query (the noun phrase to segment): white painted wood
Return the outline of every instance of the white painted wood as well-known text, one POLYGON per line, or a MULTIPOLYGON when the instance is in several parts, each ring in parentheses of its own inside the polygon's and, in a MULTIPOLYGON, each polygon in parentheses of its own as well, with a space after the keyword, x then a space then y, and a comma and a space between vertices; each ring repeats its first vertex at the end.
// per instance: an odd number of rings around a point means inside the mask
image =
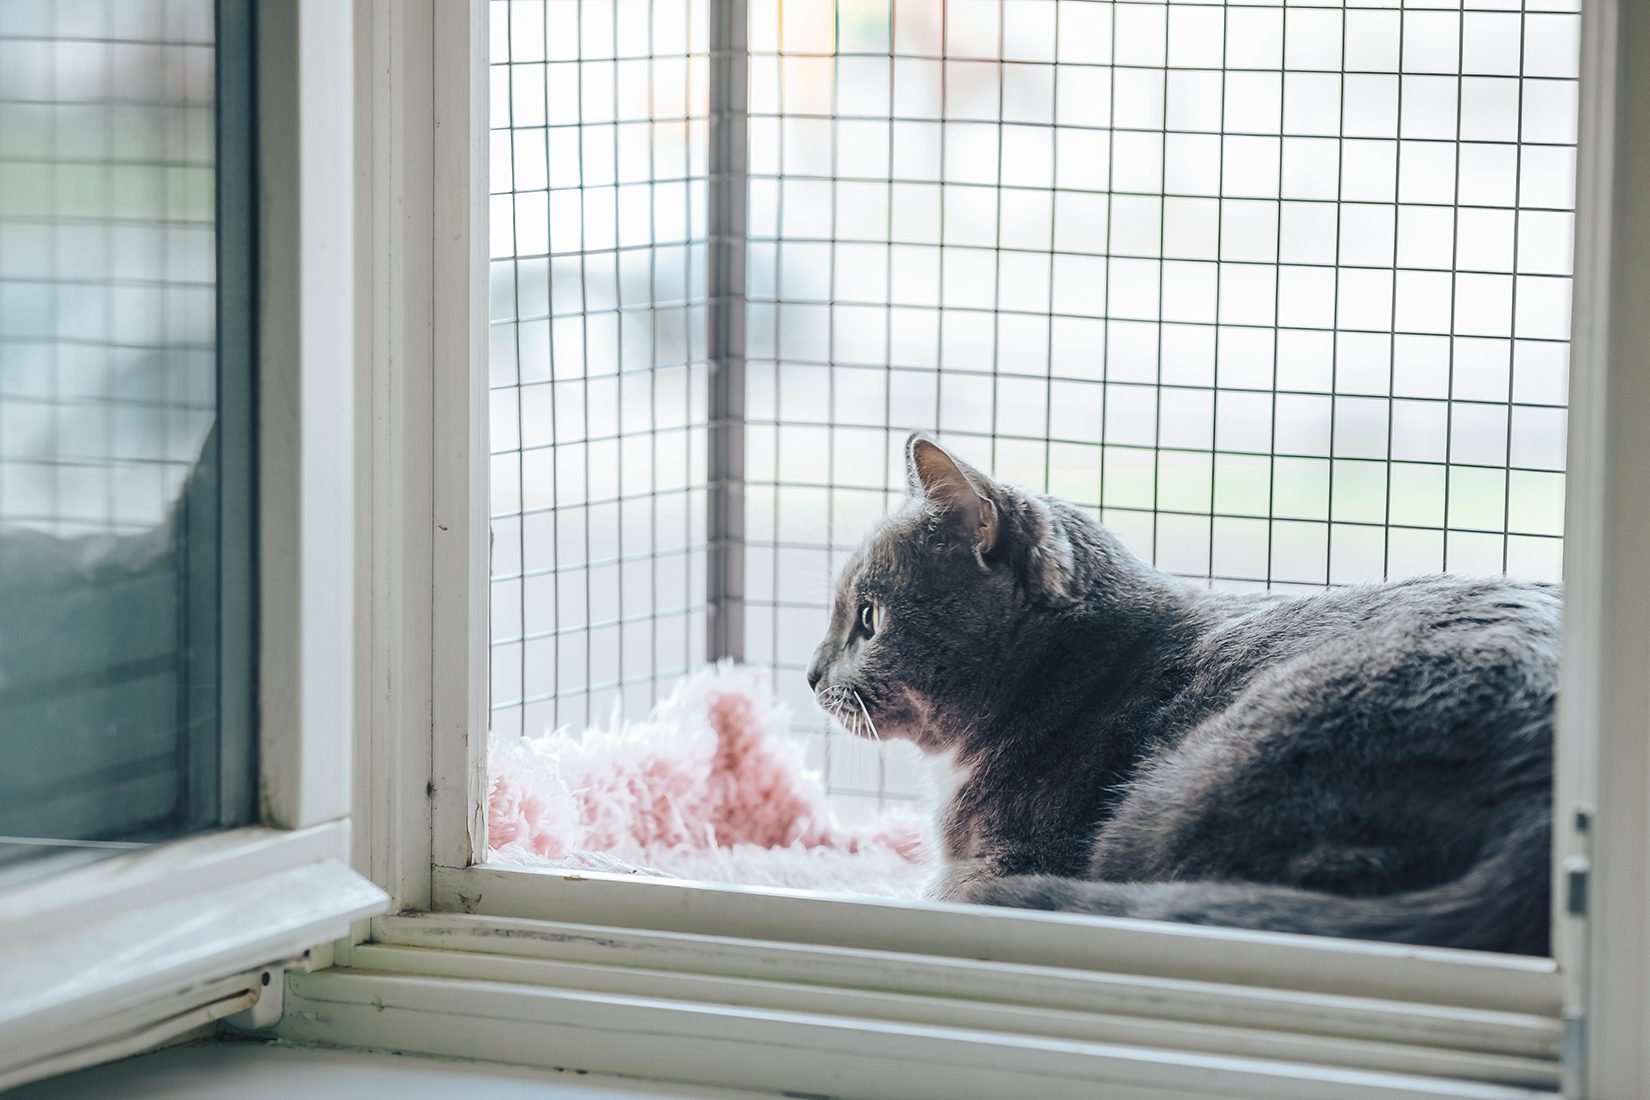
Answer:
POLYGON ((336 860, 296 868, 213 892, 208 896, 186 895, 171 903, 132 910, 18 941, 29 949, 8 958, 0 977, 9 993, 0 1013, 6 1048, 19 1054, 79 1023, 88 1005, 99 1011, 142 1010, 154 995, 183 989, 244 968, 249 959, 266 964, 300 955, 311 946, 344 933, 350 920, 381 909, 384 895, 336 860))
POLYGON ((757 980, 854 991, 878 991, 931 999, 942 1012, 949 1000, 1177 1022, 1455 1049, 1557 1062, 1561 1034, 1557 1020, 1549 1016, 1120 973, 797 944, 447 914, 417 914, 374 918, 373 939, 378 945, 399 945, 421 950, 420 956, 396 956, 409 971, 420 972, 419 957, 437 967, 435 951, 505 957, 514 964, 539 961, 613 969, 625 975, 652 974, 757 980))
POLYGON ((1015 963, 1362 996, 1558 1017, 1560 986, 1552 960, 1198 926, 959 906, 824 898, 798 891, 756 888, 709 888, 681 882, 589 873, 508 870, 479 866, 465 869, 435 868, 433 903, 438 910, 638 929, 1015 963))
POLYGON ((353 242, 352 31, 349 7, 327 0, 258 5, 259 247, 259 446, 261 819, 267 824, 295 829, 348 815, 352 678, 353 484, 348 474, 353 458, 353 242))
POLYGON ((167 998, 178 1005, 175 1013, 158 1007, 154 1022, 130 1028, 120 1018, 83 1021, 71 1032, 60 1033, 47 1043, 30 1051, 30 1061, 0 1072, 0 1092, 89 1066, 127 1057, 211 1028, 220 1021, 256 1005, 260 998, 260 973, 254 972, 212 985, 212 991, 190 990, 192 996, 167 998))
MULTIPOLYGON (((910 992, 908 983, 781 982, 763 978, 537 959, 462 951, 369 945, 356 948, 349 963, 353 970, 419 974, 439 978, 524 984, 566 991, 713 1004, 741 1008, 986 1031, 1029 1037, 1104 1043, 1477 1081, 1490 1080, 1549 1090, 1558 1086, 1557 1044, 1543 1057, 1501 1054, 1440 1044, 1441 1036, 1412 1029, 1420 1042, 1377 1041, 1357 1031, 1338 1035, 1302 1033, 1260 1018, 1248 1019, 1229 1012, 1226 1023, 1187 1022, 1140 998, 1114 1007, 1100 998, 1082 1007, 1056 1008, 1037 1002, 1005 1003, 992 996, 973 998, 956 991, 937 997, 910 992)), ((1315 1028, 1337 1020, 1330 999, 1319 999, 1315 1028)))
POLYGON ((98 908, 140 908, 162 903, 181 895, 205 894, 215 887, 235 884, 304 864, 346 857, 347 828, 341 823, 330 823, 295 832, 255 827, 195 837, 94 862, 63 873, 34 880, 0 894, 0 927, 6 935, 19 937, 98 917, 98 908))
POLYGON ((434 509, 432 712, 433 848, 437 864, 457 867, 480 861, 485 852, 486 741, 488 677, 488 423, 486 381, 487 267, 487 13, 484 0, 444 0, 434 6, 433 51, 434 175, 433 179, 434 509))
POLYGON ((545 989, 529 985, 333 970, 291 976, 282 1038, 465 1056, 525 1065, 576 1068, 692 1083, 893 1100, 1029 1095, 1044 1098, 1169 1097, 1365 1098, 1436 1097, 1528 1098, 1554 1095, 1540 1090, 1179 1051, 816 1014, 744 1009, 699 1002, 545 989))
POLYGON ((1573 1030, 1567 1092, 1570 1096, 1624 1097, 1650 1095, 1650 844, 1650 577, 1650 498, 1643 486, 1650 463, 1650 368, 1650 111, 1650 11, 1622 0, 1590 0, 1582 9, 1581 107, 1565 551, 1566 649, 1559 699, 1560 743, 1557 801, 1555 917, 1559 956, 1566 966, 1566 1014, 1573 1030), (1568 912, 1570 870, 1587 871, 1584 919, 1568 912))
POLYGON ((345 933, 350 921, 382 910, 385 895, 346 866, 347 826, 333 823, 295 832, 253 828, 188 840, 115 858, 12 890, 0 904, 0 1076, 20 1080, 41 1057, 66 1058, 77 1064, 98 1058, 104 1045, 140 1035, 238 993, 220 986, 225 979, 259 970, 345 933))
POLYGON ((86 1004, 102 1010, 140 1002, 170 987, 180 988, 245 967, 246 959, 272 961, 301 955, 307 948, 342 933, 350 920, 382 908, 383 895, 338 861, 303 866, 217 891, 208 896, 186 895, 171 903, 142 908, 18 940, 29 948, 9 957, 2 972, 9 997, 0 1012, 7 1043, 25 1049, 78 1021, 86 1004))
POLYGON ((357 264, 358 491, 357 723, 354 808, 356 865, 390 893, 394 909, 429 906, 431 715, 434 424, 432 336, 433 294, 433 15, 430 0, 356 0, 357 264))

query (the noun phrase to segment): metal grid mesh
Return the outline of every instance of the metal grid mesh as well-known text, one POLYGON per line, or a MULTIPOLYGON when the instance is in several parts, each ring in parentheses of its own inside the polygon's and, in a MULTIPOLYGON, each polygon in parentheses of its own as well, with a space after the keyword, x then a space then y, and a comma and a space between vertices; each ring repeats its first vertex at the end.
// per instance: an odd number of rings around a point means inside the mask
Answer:
MULTIPOLYGON (((750 0, 747 264, 744 469, 744 657, 767 667, 799 716, 814 713, 800 674, 822 628, 831 575, 873 521, 904 492, 900 450, 907 430, 937 428, 949 444, 998 475, 1084 504, 1160 568, 1226 588, 1306 588, 1442 570, 1556 577, 1560 560, 1579 19, 1574 0, 1453 5, 1151 3, 1117 0, 750 0)), ((902 748, 867 745, 804 717, 816 760, 845 809, 917 795, 921 769, 902 748)))
POLYGON ((495 0, 492 5, 492 149, 492 719, 495 730, 530 733, 607 718, 615 701, 643 714, 662 688, 704 658, 707 377, 707 4, 634 0, 495 0))
MULTIPOLYGON (((1310 587, 1447 569, 1556 575, 1560 548, 1578 18, 1571 3, 1558 12, 1457 10, 1025 0, 752 1, 748 414, 750 659, 770 662, 794 698, 823 614, 826 579, 904 482, 898 455, 907 429, 937 427, 950 444, 1003 477, 1088 505, 1143 556, 1169 571, 1230 587, 1310 587)), ((815 725, 830 787, 864 797, 916 794, 911 761, 815 725)))
POLYGON ((11 0, 0 6, 0 523, 63 535, 136 532, 158 526, 174 501, 215 415, 214 54, 213 6, 210 0, 143 0, 65 5, 11 0))

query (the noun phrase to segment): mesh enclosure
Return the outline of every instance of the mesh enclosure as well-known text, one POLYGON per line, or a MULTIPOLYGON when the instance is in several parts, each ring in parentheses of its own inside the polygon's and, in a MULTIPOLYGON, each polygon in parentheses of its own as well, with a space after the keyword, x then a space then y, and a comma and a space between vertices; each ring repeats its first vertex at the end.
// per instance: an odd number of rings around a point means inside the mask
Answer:
POLYGON ((1558 577, 1561 549, 1579 19, 1575 3, 1380 6, 982 0, 749 0, 745 163, 727 169, 748 176, 744 297, 715 307, 739 311, 743 329, 743 658, 773 669, 844 808, 918 795, 921 769, 903 750, 858 741, 816 719, 801 673, 823 627, 831 577, 870 525, 903 495, 902 442, 922 428, 997 475, 1085 505, 1159 568, 1220 587, 1301 589, 1441 571, 1558 577))

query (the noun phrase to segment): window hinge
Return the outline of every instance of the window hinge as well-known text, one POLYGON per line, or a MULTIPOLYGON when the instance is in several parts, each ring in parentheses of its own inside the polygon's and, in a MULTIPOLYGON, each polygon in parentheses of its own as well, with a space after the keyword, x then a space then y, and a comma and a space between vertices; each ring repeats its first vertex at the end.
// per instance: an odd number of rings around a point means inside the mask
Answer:
POLYGON ((1563 1017, 1562 1096, 1578 1098, 1587 1096, 1586 1059, 1586 1017, 1579 1011, 1567 1011, 1563 1017))
POLYGON ((257 999, 249 1008, 223 1019, 223 1024, 232 1030, 245 1032, 266 1030, 273 1027, 280 1021, 283 1010, 286 971, 284 966, 276 965, 264 969, 258 976, 257 999))

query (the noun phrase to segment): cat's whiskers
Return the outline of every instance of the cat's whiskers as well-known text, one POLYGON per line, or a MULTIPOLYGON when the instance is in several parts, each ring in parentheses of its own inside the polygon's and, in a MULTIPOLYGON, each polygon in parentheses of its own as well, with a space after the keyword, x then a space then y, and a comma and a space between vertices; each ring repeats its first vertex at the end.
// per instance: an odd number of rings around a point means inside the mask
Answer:
POLYGON ((851 735, 880 742, 882 739, 858 690, 840 685, 831 685, 818 695, 817 701, 822 710, 851 735))
POLYGON ((879 734, 860 693, 855 689, 850 689, 858 705, 872 740, 880 743, 882 739, 879 734))
POLYGON ((836 720, 839 724, 843 722, 840 712, 842 689, 836 685, 830 685, 823 691, 817 694, 817 702, 823 712, 829 717, 836 720))

